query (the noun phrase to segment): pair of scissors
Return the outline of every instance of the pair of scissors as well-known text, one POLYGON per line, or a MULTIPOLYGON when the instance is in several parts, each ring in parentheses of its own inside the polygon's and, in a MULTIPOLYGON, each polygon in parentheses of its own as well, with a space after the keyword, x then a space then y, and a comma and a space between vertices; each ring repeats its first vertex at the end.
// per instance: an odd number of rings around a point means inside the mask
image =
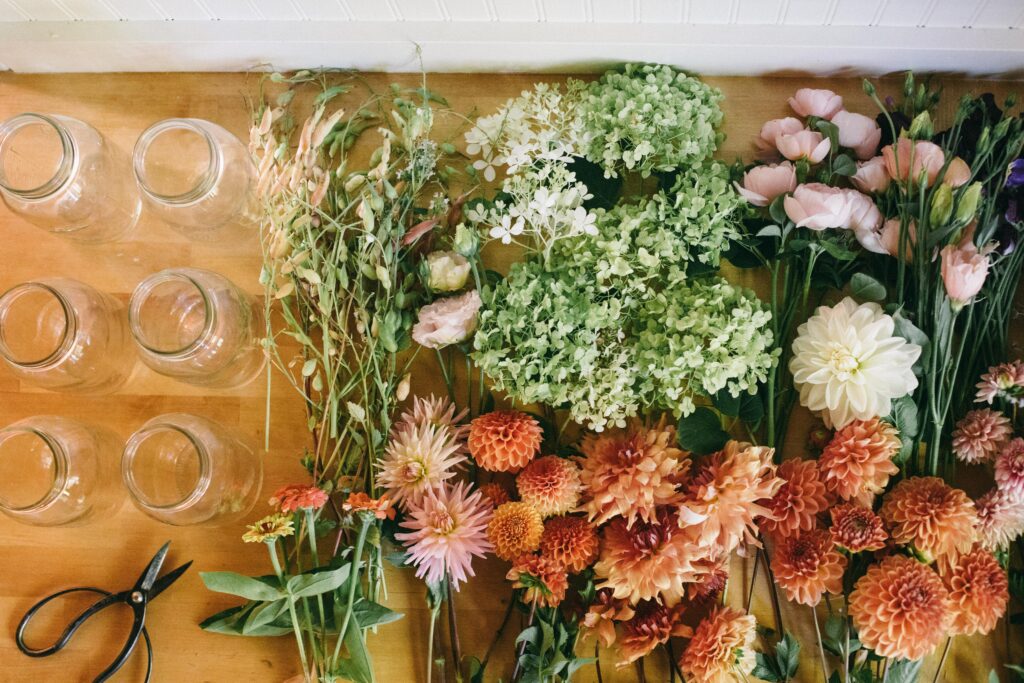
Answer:
POLYGON ((153 650, 149 634, 145 627, 145 619, 148 604, 182 576, 191 565, 191 561, 160 577, 160 571, 168 553, 170 542, 167 542, 153 557, 140 577, 130 589, 115 593, 92 587, 80 587, 63 590, 47 597, 34 605, 24 616, 17 627, 16 644, 23 653, 31 657, 48 657, 64 649, 77 631, 87 620, 109 607, 116 605, 127 605, 132 609, 134 617, 132 628, 124 645, 116 659, 95 679, 94 683, 106 681, 121 669, 136 647, 140 637, 144 639, 148 657, 145 682, 150 682, 153 665, 153 650), (81 592, 103 596, 71 622, 52 645, 38 649, 29 647, 24 641, 24 633, 29 623, 39 610, 52 601, 66 595, 81 592))

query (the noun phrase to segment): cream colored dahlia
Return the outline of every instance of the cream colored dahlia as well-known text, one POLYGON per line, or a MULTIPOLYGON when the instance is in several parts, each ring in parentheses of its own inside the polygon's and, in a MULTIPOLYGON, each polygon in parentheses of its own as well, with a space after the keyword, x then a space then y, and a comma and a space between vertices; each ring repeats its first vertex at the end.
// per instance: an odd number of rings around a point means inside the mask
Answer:
POLYGON ((1024 500, 1024 438, 1015 438, 1007 443, 995 458, 994 473, 997 486, 1009 499, 1024 500))
POLYGON ((912 369, 921 352, 921 347, 895 335, 895 322, 877 303, 858 304, 848 296, 833 307, 821 306, 807 322, 799 326, 789 367, 800 394, 801 404, 813 411, 820 412, 826 424, 840 428, 857 419, 865 420, 890 413, 892 400, 910 394, 918 384, 912 369))
POLYGON ((1006 572, 991 552, 979 547, 966 554, 960 556, 954 564, 940 565, 939 574, 949 592, 953 617, 950 631, 951 635, 972 635, 976 633, 986 635, 994 629, 999 619, 1005 614, 1009 598, 1008 578, 1006 572))
POLYGON ((881 656, 916 660, 929 654, 946 636, 952 617, 949 594, 939 576, 928 566, 906 556, 893 555, 869 567, 865 575, 858 580, 850 597, 849 611, 862 643, 881 656))
POLYGON ((692 628, 680 622, 684 605, 669 607, 654 601, 643 601, 636 606, 633 617, 622 623, 622 633, 618 640, 619 659, 616 666, 622 668, 652 652, 657 646, 667 643, 671 637, 690 637, 693 632, 692 628))
POLYGON ((476 417, 471 423, 468 439, 469 451, 479 466, 485 470, 507 472, 517 472, 529 463, 540 450, 543 433, 539 424, 533 417, 518 411, 496 411, 476 417))
POLYGON ((756 663, 756 654, 752 647, 756 636, 756 623, 754 617, 732 608, 721 606, 714 609, 697 627, 679 662, 679 667, 689 683, 742 683, 752 672, 756 663))
POLYGON ((581 480, 589 497, 582 508, 593 523, 600 525, 617 516, 625 517, 628 527, 638 518, 644 521, 652 521, 658 507, 677 503, 681 498, 677 488, 689 467, 689 454, 675 447, 675 431, 673 427, 661 425, 648 430, 635 422, 628 430, 614 429, 584 438, 581 448, 583 454, 581 480))
POLYGON ((976 501, 978 524, 976 528, 980 545, 991 551, 1005 551, 1014 540, 1024 533, 1024 499, 1010 498, 1005 492, 994 488, 976 501))
POLYGON ((981 409, 968 412, 957 424, 952 435, 953 452, 960 461, 971 464, 992 460, 1008 441, 1012 435, 1012 429, 1009 419, 1002 413, 989 409, 981 409))
POLYGON ((900 482, 885 497, 879 514, 890 531, 890 535, 897 544, 910 545, 927 560, 940 559, 953 559, 957 554, 969 551, 976 540, 977 517, 973 502, 962 490, 951 488, 939 477, 911 477, 900 482))
POLYGON ((830 510, 832 525, 829 530, 833 541, 835 545, 852 553, 880 550, 885 547, 888 537, 881 519, 869 508, 847 503, 834 507, 830 510))
POLYGON ((717 556, 730 553, 742 542, 757 544, 755 518, 773 519, 775 513, 767 506, 785 482, 776 475, 776 468, 772 462, 774 449, 729 440, 723 450, 711 456, 701 467, 686 487, 683 499, 679 507, 679 524, 696 535, 701 546, 711 548, 709 555, 717 556))
POLYGON ((562 563, 570 573, 580 573, 596 561, 599 551, 599 540, 596 528, 583 517, 568 515, 554 517, 546 521, 540 543, 540 552, 562 563))
POLYGON ((469 432, 469 425, 464 422, 469 413, 468 409, 458 410, 448 397, 437 397, 432 394, 428 397, 413 396, 412 407, 403 412, 395 426, 404 425, 420 425, 429 424, 435 426, 439 431, 448 430, 449 437, 453 441, 459 442, 463 447, 469 432))
POLYGON ((377 485, 387 490, 387 494, 391 501, 403 508, 410 504, 419 504, 427 492, 436 488, 442 483, 455 476, 454 468, 466 459, 461 453, 459 444, 451 440, 447 431, 430 424, 417 425, 404 425, 393 435, 379 463, 379 471, 377 475, 377 485))
POLYGON ((785 482, 766 506, 771 510, 772 516, 759 520, 758 525, 762 532, 779 537, 791 536, 803 531, 809 531, 816 526, 816 516, 828 508, 828 498, 826 488, 819 476, 818 467, 815 461, 792 458, 785 461, 778 467, 777 474, 785 482))
POLYGON ((522 555, 536 551, 539 547, 544 527, 540 514, 534 507, 522 502, 510 502, 497 507, 487 529, 487 537, 493 545, 495 555, 507 561, 514 561, 522 555))
POLYGON ((529 605, 535 603, 544 607, 557 607, 565 597, 568 585, 566 568, 559 561, 547 556, 530 553, 523 555, 516 559, 506 576, 508 580, 513 582, 513 587, 524 590, 522 602, 529 605))
POLYGON ((781 538, 775 547, 771 563, 776 582, 786 593, 788 600, 810 606, 818 605, 824 593, 838 594, 842 592, 842 580, 847 562, 846 557, 837 551, 828 532, 820 529, 815 529, 795 535, 781 538))
POLYGON ((536 508, 544 518, 567 513, 575 509, 579 502, 581 491, 580 471, 578 466, 570 460, 556 456, 545 456, 532 461, 520 472, 516 479, 516 484, 520 499, 536 508))
POLYGON ((818 464, 825 487, 844 500, 854 500, 863 505, 870 506, 875 496, 884 490, 890 477, 898 473, 899 469, 892 459, 899 451, 901 444, 897 430, 891 425, 874 417, 867 420, 854 420, 836 432, 820 456, 818 464))

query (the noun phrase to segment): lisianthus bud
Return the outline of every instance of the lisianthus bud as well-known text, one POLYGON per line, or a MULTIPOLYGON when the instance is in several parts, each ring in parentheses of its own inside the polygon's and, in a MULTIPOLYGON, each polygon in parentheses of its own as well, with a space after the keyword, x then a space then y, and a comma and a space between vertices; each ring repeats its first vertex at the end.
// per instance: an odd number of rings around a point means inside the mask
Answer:
POLYGON ((911 123, 909 134, 910 138, 916 140, 930 140, 934 134, 932 121, 928 111, 923 111, 915 117, 911 123))
POLYGON ((479 250, 479 236, 476 230, 470 228, 461 222, 456 228, 454 240, 454 245, 455 251, 468 259, 476 256, 479 250))
POLYGON ((937 228, 945 226, 949 221, 952 215, 953 209, 953 199, 951 187, 943 182, 938 188, 933 195, 930 209, 929 220, 932 227, 937 228))
POLYGON ((409 395, 411 384, 411 373, 406 373, 401 379, 396 389, 396 399, 399 401, 404 401, 409 395))
POLYGON ((471 267, 466 258, 459 253, 448 251, 437 251, 430 253, 427 257, 427 265, 429 273, 428 280, 428 287, 435 292, 450 292, 460 290, 466 283, 471 267))
POLYGON ((972 243, 959 247, 949 244, 941 250, 941 273, 946 291, 953 303, 954 309, 958 310, 968 303, 981 289, 987 276, 989 263, 987 253, 980 252, 972 243))
POLYGON ((982 190, 982 184, 979 182, 975 182, 961 195, 956 208, 956 221, 966 223, 973 219, 976 213, 982 190))

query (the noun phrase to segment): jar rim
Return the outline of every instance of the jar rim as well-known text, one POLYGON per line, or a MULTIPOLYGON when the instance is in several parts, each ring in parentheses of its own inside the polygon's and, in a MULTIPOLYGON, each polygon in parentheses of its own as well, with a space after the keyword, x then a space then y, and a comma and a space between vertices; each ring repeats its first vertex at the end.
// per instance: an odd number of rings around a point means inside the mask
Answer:
POLYGON ((195 352, 212 333, 216 322, 216 311, 209 294, 203 285, 195 278, 190 275, 191 269, 167 269, 150 276, 137 286, 131 297, 128 309, 129 328, 133 338, 146 351, 163 358, 178 359, 186 357, 195 352), (155 348, 146 341, 141 329, 140 320, 142 306, 156 287, 162 284, 176 281, 184 281, 201 294, 204 308, 204 323, 202 329, 195 338, 179 349, 167 350, 155 348))
POLYGON ((43 123, 49 125, 57 134, 61 142, 62 155, 53 176, 35 188, 16 188, 9 185, 2 165, 0 165, 0 187, 4 191, 17 196, 23 200, 37 200, 49 197, 61 190, 71 179, 78 161, 77 148, 74 139, 68 132, 65 126, 54 116, 38 113, 26 112, 10 118, 0 124, 0 157, 2 157, 6 145, 19 130, 29 125, 43 123))
POLYGON ((54 456, 54 465, 52 469, 52 481, 49 490, 37 501, 21 506, 9 505, 0 498, 0 504, 6 511, 20 514, 38 512, 42 511, 54 504, 59 498, 67 484, 68 469, 66 452, 58 441, 43 431, 32 427, 15 424, 0 430, 0 443, 9 438, 16 435, 30 435, 39 438, 46 446, 54 456))
POLYGON ((209 454, 203 443, 188 430, 175 424, 169 418, 174 416, 163 416, 159 422, 148 423, 132 435, 126 444, 122 457, 121 467, 123 480, 132 498, 143 507, 150 510, 164 512, 174 512, 184 510, 194 505, 208 491, 211 479, 209 454), (138 483, 132 466, 140 451, 141 445, 154 434, 168 431, 173 432, 185 438, 194 449, 199 462, 199 468, 196 485, 178 501, 165 504, 159 504, 146 495, 138 483))
POLYGON ((55 287, 43 281, 20 283, 0 295, 0 353, 7 362, 19 368, 32 369, 41 369, 55 365, 63 361, 72 350, 74 341, 78 331, 78 320, 73 307, 64 295, 55 287), (5 320, 10 308, 19 297, 36 290, 42 290, 56 299, 60 305, 64 316, 65 323, 60 342, 52 352, 42 359, 30 361, 20 361, 15 359, 7 341, 4 331, 6 329, 5 320))
POLYGON ((138 186, 146 196, 155 201, 180 206, 194 204, 206 198, 223 174, 223 161, 220 148, 206 127, 210 123, 200 119, 188 118, 169 118, 154 123, 139 136, 133 151, 133 170, 138 186), (160 135, 175 130, 186 130, 199 135, 206 142, 210 160, 208 166, 195 186, 179 194, 164 194, 157 191, 146 181, 145 158, 150 147, 160 135))

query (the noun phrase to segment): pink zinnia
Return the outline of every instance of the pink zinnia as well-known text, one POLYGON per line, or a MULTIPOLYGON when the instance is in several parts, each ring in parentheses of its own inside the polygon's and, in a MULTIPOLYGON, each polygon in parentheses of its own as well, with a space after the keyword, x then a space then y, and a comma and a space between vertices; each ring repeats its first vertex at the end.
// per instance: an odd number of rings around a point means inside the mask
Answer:
POLYGON ((977 385, 976 402, 983 402, 992 404, 995 398, 1002 398, 1018 406, 1024 406, 1024 364, 1019 359, 1012 362, 1000 364, 989 368, 988 372, 981 376, 981 380, 977 385))
POLYGON ((990 409, 979 409, 967 413, 957 424, 953 432, 952 439, 953 450, 958 459, 970 465, 992 459, 1002 448, 1013 433, 1009 419, 1001 413, 990 409))
POLYGON ((474 574, 471 565, 473 556, 482 557, 492 548, 486 536, 486 528, 493 513, 490 505, 484 501, 479 491, 470 492, 469 484, 461 482, 453 487, 443 486, 431 491, 418 503, 409 503, 406 518, 399 526, 411 530, 394 534, 397 539, 403 542, 416 569, 416 576, 434 585, 449 576, 458 591, 458 584, 474 574))
POLYGON ((979 541, 983 547, 991 551, 1006 550, 1013 541, 1024 532, 1024 499, 1012 499, 999 489, 993 489, 976 501, 978 522, 976 527, 979 541))
POLYGON ((324 506, 329 498, 328 494, 318 487, 311 485, 288 485, 278 490, 269 501, 269 505, 277 507, 284 513, 293 513, 306 509, 318 510, 324 506))
POLYGON ((1024 438, 1015 438, 1004 447, 996 458, 994 472, 998 488, 1009 498, 1015 500, 1024 500, 1024 438))

